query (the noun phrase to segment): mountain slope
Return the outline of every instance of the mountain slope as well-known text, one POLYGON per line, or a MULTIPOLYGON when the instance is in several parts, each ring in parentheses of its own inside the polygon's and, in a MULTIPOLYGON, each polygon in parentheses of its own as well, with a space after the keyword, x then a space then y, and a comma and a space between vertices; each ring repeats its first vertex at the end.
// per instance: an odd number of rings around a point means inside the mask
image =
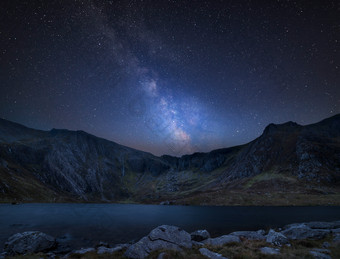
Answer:
MULTIPOLYGON (((261 136, 246 145, 212 151, 208 153, 196 153, 179 157, 164 156, 158 157, 151 154, 126 147, 81 131, 57 130, 45 131, 35 130, 0 118, 0 200, 5 201, 19 200, 28 201, 118 201, 157 202, 167 199, 193 203, 193 199, 199 197, 200 203, 204 203, 204 197, 218 194, 225 204, 229 204, 226 197, 233 197, 232 191, 238 197, 256 197, 255 193, 266 191, 273 193, 282 191, 289 194, 298 193, 322 192, 338 194, 340 174, 340 114, 315 124, 304 126, 291 122, 277 125, 273 124, 268 125, 261 136)), ((218 204, 213 199, 206 204, 218 204)))

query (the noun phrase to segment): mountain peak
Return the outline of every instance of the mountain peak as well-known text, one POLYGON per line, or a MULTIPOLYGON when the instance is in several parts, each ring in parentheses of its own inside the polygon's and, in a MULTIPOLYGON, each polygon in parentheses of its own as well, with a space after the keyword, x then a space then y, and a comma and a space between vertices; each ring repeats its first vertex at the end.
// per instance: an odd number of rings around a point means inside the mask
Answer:
POLYGON ((263 134, 265 135, 267 134, 271 134, 275 132, 282 131, 290 132, 300 128, 302 126, 298 124, 297 123, 292 121, 288 121, 288 122, 280 124, 276 124, 272 123, 265 127, 263 134))

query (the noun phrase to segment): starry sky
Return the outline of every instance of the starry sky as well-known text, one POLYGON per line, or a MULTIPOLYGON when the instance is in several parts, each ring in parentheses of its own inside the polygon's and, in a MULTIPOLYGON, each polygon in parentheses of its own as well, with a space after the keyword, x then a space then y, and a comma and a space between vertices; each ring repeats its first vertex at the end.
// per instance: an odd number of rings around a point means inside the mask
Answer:
POLYGON ((221 1, 128 0, 120 1, 73 0, 25 1, 1 0, 0 8, 0 117, 39 129, 65 128, 72 130, 82 130, 124 145, 159 155, 163 154, 180 155, 246 143, 259 136, 267 124, 294 121, 302 125, 313 123, 340 112, 340 1, 290 1, 286 0, 252 1, 237 0, 221 1))

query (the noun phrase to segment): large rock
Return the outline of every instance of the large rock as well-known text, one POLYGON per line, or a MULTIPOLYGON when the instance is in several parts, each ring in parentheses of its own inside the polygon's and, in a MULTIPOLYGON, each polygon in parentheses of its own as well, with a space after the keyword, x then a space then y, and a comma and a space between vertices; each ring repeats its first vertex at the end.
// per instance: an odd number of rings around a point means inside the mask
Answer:
POLYGON ((207 239, 210 238, 210 235, 208 231, 206 230, 197 230, 193 232, 189 235, 191 235, 191 239, 194 241, 195 241, 199 242, 207 239))
POLYGON ((340 228, 340 221, 336 221, 332 222, 312 222, 306 223, 304 224, 311 228, 314 229, 327 229, 340 228))
POLYGON ((192 248, 191 238, 190 234, 183 230, 175 226, 162 225, 154 229, 150 232, 148 236, 144 237, 136 243, 130 246, 127 250, 124 255, 129 258, 144 258, 148 256, 150 252, 155 251, 161 249, 171 250, 175 250, 179 251, 183 248, 192 248))
POLYGON ((238 232, 234 232, 230 233, 230 235, 234 235, 236 236, 245 238, 251 240, 264 240, 265 238, 266 237, 262 234, 263 232, 261 231, 236 231, 238 232))
POLYGON ((5 250, 8 254, 12 255, 19 254, 28 254, 33 253, 44 252, 48 251, 52 249, 56 246, 56 242, 55 238, 44 233, 37 231, 30 231, 28 232, 18 233, 10 237, 5 244, 5 250))
POLYGON ((292 225, 288 228, 282 231, 281 233, 287 237, 287 238, 296 240, 307 239, 314 239, 316 240, 324 238, 326 235, 330 233, 330 230, 326 229, 313 229, 304 224, 299 224, 295 225, 292 225))
POLYGON ((206 248, 200 248, 199 251, 201 254, 211 259, 227 259, 227 258, 222 256, 221 254, 213 252, 206 248))
POLYGON ((238 243, 241 242, 240 238, 238 236, 232 235, 225 235, 218 237, 214 238, 210 238, 203 241, 201 241, 205 244, 211 245, 214 246, 222 246, 229 243, 234 243, 234 242, 238 243))
POLYGON ((270 230, 266 237, 266 242, 279 246, 290 243, 287 237, 281 233, 277 232, 272 229, 270 229, 270 230))

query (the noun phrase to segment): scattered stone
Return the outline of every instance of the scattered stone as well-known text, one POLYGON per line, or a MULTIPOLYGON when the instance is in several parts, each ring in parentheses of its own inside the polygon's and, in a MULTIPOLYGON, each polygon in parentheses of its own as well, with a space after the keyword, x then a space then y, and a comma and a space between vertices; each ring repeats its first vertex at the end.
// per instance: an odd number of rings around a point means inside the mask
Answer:
POLYGON ((234 232, 230 233, 230 235, 234 235, 236 236, 245 238, 251 240, 264 240, 265 238, 265 237, 262 233, 261 235, 262 230, 261 232, 257 231, 236 231, 238 232, 234 232))
POLYGON ((330 230, 326 229, 313 229, 309 227, 304 224, 299 224, 286 229, 284 231, 280 232, 287 237, 287 238, 296 240, 307 239, 312 239, 316 240, 324 238, 326 235, 330 233, 330 230))
POLYGON ((97 249, 97 254, 102 254, 107 253, 111 254, 116 252, 119 251, 123 250, 123 248, 119 246, 113 247, 115 248, 110 248, 103 246, 99 247, 97 249))
POLYGON ((207 257, 211 259, 227 259, 227 258, 222 256, 221 254, 213 252, 206 248, 200 248, 199 251, 202 255, 207 257))
POLYGON ((210 235, 208 231, 206 230, 197 230, 195 231, 190 234, 191 236, 191 240, 199 242, 207 239, 210 238, 210 235))
POLYGON ((287 244, 289 244, 289 241, 287 237, 281 233, 277 232, 272 229, 270 229, 270 230, 266 237, 266 242, 274 245, 281 246, 287 244))
POLYGON ((222 246, 226 244, 235 242, 237 243, 241 242, 240 238, 238 236, 232 235, 225 235, 218 237, 214 238, 210 238, 203 241, 201 241, 205 244, 211 245, 214 246, 222 246))
POLYGON ((84 254, 90 252, 94 252, 95 250, 95 248, 81 248, 81 249, 73 251, 72 254, 84 254))
POLYGON ((277 248, 266 247, 262 247, 261 249, 260 247, 260 252, 263 254, 271 255, 275 255, 280 253, 280 250, 277 248))
POLYGON ((148 256, 150 252, 155 251, 161 249, 180 251, 182 247, 188 248, 192 247, 191 237, 189 233, 175 226, 162 225, 154 229, 150 232, 148 236, 144 237, 136 243, 130 246, 127 250, 124 255, 129 258, 144 258, 148 256))
POLYGON ((329 248, 330 247, 330 243, 328 242, 324 242, 322 245, 323 248, 329 248))
POLYGON ((315 251, 310 251, 309 253, 317 259, 332 259, 329 255, 315 251))
POLYGON ((5 250, 8 254, 12 255, 19 254, 35 253, 42 252, 46 252, 52 249, 56 246, 56 242, 55 238, 44 233, 37 231, 27 231, 29 232, 18 233, 10 237, 5 244, 5 250))

